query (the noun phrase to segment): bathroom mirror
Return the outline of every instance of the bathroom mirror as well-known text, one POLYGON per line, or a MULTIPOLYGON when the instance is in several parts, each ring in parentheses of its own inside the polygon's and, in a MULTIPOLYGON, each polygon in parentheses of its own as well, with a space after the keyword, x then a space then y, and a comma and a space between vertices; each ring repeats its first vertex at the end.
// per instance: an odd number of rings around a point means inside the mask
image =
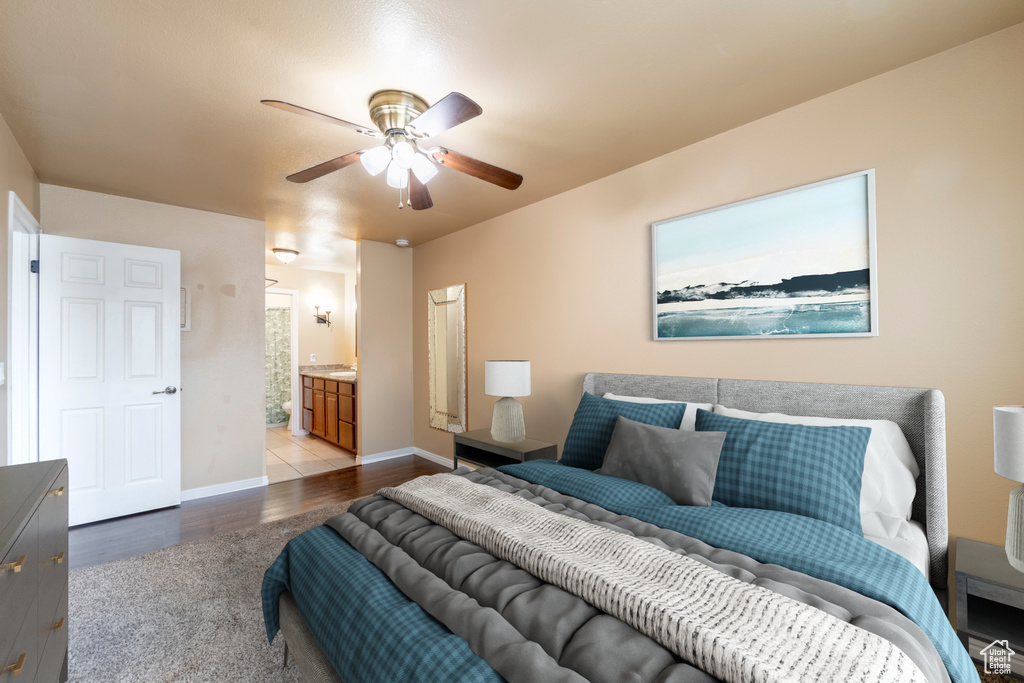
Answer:
POLYGON ((428 292, 428 345, 430 423, 430 427, 458 434, 467 430, 465 315, 465 285, 456 285, 428 292))

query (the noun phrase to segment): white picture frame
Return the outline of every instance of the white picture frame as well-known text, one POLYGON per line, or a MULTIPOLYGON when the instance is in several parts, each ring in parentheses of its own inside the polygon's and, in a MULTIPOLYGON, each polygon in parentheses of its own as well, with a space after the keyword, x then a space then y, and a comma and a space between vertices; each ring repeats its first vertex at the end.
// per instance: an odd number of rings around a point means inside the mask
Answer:
POLYGON ((877 337, 878 323, 874 168, 652 223, 652 281, 653 337, 655 341, 725 339, 833 337, 877 337))

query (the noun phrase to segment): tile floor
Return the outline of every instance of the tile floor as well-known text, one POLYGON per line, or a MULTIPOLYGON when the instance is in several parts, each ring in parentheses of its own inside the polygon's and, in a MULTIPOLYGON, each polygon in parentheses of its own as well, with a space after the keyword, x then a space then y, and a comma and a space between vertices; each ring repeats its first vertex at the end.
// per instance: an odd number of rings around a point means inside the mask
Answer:
POLYGON ((266 429, 266 450, 267 476, 271 484, 334 470, 356 466, 355 455, 314 436, 292 436, 287 427, 274 427, 266 429))

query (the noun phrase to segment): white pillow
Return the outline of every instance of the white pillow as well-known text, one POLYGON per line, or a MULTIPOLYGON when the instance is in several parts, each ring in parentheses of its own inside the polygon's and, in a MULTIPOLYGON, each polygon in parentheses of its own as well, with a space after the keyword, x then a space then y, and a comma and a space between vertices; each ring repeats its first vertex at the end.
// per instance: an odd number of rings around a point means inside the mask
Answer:
POLYGON ((683 430, 696 431, 695 422, 697 409, 703 409, 711 411, 713 409, 713 405, 709 403, 696 403, 685 401, 666 400, 644 397, 622 396, 609 393, 604 393, 603 398, 625 402, 658 404, 677 403, 686 403, 687 407, 684 413, 679 429, 683 430))
POLYGON ((860 502, 861 521, 864 535, 895 538, 905 522, 910 520, 916 488, 915 481, 920 471, 911 449, 901 429, 895 422, 884 420, 843 419, 786 415, 779 413, 758 413, 729 408, 715 404, 714 412, 726 416, 770 422, 816 426, 859 426, 872 428, 865 455, 860 502))

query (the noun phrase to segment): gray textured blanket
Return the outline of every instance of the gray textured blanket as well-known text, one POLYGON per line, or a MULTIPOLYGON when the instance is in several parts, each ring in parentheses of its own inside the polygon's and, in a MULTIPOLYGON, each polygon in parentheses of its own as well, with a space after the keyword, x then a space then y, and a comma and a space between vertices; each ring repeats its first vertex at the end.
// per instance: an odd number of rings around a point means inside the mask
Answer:
MULTIPOLYGON (((452 631, 466 639, 473 650, 509 681, 589 681, 672 683, 716 680, 622 621, 600 611, 586 601, 507 562, 391 500, 375 497, 354 505, 348 513, 327 522, 390 577, 396 585, 452 631)), ((917 626, 891 608, 846 589, 777 566, 763 565, 736 553, 714 549, 694 539, 643 523, 491 470, 464 473, 464 479, 509 492, 551 511, 633 537, 699 562, 736 579, 817 608, 830 623, 847 622, 886 639, 909 657, 929 681, 949 681, 935 648, 917 626)))

